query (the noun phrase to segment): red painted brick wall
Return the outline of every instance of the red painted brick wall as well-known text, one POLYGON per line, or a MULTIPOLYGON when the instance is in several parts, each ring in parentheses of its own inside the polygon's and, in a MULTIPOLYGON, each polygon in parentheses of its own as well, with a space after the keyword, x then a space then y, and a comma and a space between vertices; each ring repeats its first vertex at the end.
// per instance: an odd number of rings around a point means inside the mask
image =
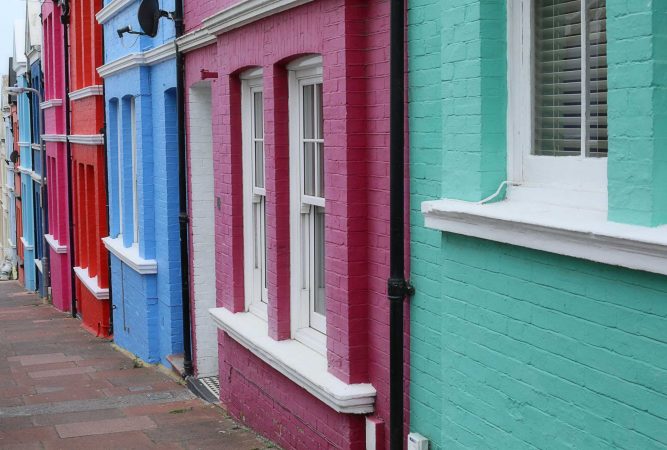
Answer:
MULTIPOLYGON (((101 240, 108 235, 106 208, 107 203, 105 170, 106 158, 103 145, 72 144, 72 165, 73 219, 75 247, 75 265, 88 270, 88 275, 92 278, 97 277, 98 288, 109 288, 108 253, 101 240)), ((103 83, 96 70, 103 63, 102 42, 102 28, 93 16, 103 7, 102 0, 81 0, 71 3, 70 50, 70 90, 74 91, 103 83)), ((104 104, 102 96, 96 95, 70 101, 71 115, 71 135, 98 135, 102 133, 104 118, 104 104)), ((97 300, 77 278, 75 289, 77 304, 80 309, 84 327, 96 334, 109 335, 110 300, 97 300)))
MULTIPOLYGON (((378 391, 375 414, 389 424, 388 304, 385 284, 389 274, 389 27, 388 23, 389 5, 388 0, 324 0, 312 2, 226 33, 213 45, 186 55, 186 87, 201 79, 200 69, 216 71, 220 77, 212 83, 215 192, 221 207, 216 210, 216 285, 219 305, 236 312, 244 310, 242 197, 238 73, 250 67, 263 66, 264 76, 269 310, 269 333, 275 339, 289 339, 289 144, 287 102, 286 63, 306 53, 320 53, 323 57, 325 140, 327 267, 327 354, 330 372, 345 382, 371 382, 378 391)), ((231 413, 286 448, 363 448, 363 416, 340 415, 247 352, 233 340, 220 333, 221 396, 231 413)), ((227 6, 230 2, 195 0, 186 7, 187 29, 196 28, 199 20, 227 6)))
POLYGON ((78 0, 70 3, 71 13, 69 37, 70 45, 70 91, 75 91, 90 86, 103 84, 96 68, 103 64, 102 39, 102 28, 97 22, 94 16, 102 7, 102 0, 78 0))

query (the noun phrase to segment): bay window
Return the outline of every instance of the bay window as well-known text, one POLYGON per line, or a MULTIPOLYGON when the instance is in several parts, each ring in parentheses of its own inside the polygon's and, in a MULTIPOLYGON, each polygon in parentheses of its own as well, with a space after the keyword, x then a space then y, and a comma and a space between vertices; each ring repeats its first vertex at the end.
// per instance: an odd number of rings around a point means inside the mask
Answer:
POLYGON ((245 287, 246 309, 266 320, 268 297, 267 287, 266 216, 265 164, 264 149, 264 126, 263 122, 264 110, 262 75, 262 70, 251 70, 242 74, 242 129, 243 135, 244 233, 245 287))
POLYGON ((290 128, 291 227, 292 254, 292 336, 323 353, 326 348, 325 233, 324 152, 323 123, 322 69, 320 57, 310 57, 297 61, 289 66, 290 128))

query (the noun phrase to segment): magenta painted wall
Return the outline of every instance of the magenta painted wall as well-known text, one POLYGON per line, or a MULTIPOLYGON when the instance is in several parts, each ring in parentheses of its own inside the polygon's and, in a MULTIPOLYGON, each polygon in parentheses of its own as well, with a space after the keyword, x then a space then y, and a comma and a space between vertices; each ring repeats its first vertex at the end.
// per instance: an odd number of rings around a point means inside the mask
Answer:
MULTIPOLYGON (((216 283, 218 304, 236 312, 244 310, 242 188, 240 141, 240 103, 238 73, 250 67, 263 67, 264 75, 269 311, 269 333, 275 339, 289 339, 289 157, 286 64, 299 56, 318 52, 323 58, 325 141, 327 264, 327 352, 329 371, 346 383, 370 382, 377 390, 375 416, 385 421, 385 435, 388 439, 389 406, 388 305, 386 294, 389 257, 389 2, 385 0, 317 0, 221 35, 215 44, 186 54, 186 88, 201 80, 201 69, 218 72, 218 77, 212 84, 215 193, 222 206, 216 210, 216 283)), ((364 448, 364 416, 339 414, 262 362, 221 331, 219 338, 221 399, 232 414, 285 448, 364 448)), ((231 1, 193 0, 186 5, 186 29, 196 29, 201 19, 231 5, 231 1)))
MULTIPOLYGON (((60 245, 67 247, 65 253, 58 253, 50 246, 49 253, 51 273, 52 297, 54 306, 63 311, 69 311, 71 306, 71 274, 69 236, 69 220, 67 155, 65 142, 46 142, 47 168, 47 197, 49 206, 48 231, 60 245)), ((42 59, 44 78, 44 95, 46 102, 51 101, 51 105, 44 110, 45 134, 65 136, 66 132, 65 117, 65 103, 67 102, 64 79, 65 73, 63 26, 60 20, 61 9, 52 2, 43 2, 42 7, 43 41, 44 45, 42 59)))

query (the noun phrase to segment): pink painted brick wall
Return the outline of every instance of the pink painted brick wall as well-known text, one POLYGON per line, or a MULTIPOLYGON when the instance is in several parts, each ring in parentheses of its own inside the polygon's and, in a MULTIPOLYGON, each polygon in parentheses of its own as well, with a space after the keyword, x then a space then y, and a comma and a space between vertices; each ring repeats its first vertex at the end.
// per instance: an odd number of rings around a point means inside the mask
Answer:
MULTIPOLYGON (((46 142, 47 165, 46 172, 48 182, 47 191, 49 208, 48 231, 62 245, 67 247, 67 253, 57 253, 49 247, 52 295, 54 306, 63 311, 69 311, 71 307, 72 290, 71 283, 72 268, 70 263, 69 228, 68 178, 66 144, 61 142, 46 142)), ((66 112, 65 71, 63 26, 60 21, 61 9, 52 2, 44 2, 42 6, 43 40, 42 64, 44 75, 44 100, 61 100, 61 105, 44 109, 45 134, 66 135, 66 112)))
MULTIPOLYGON (((275 339, 290 338, 289 289, 289 150, 286 63, 302 55, 319 52, 323 57, 325 134, 327 294, 328 363, 330 372, 345 382, 371 382, 378 391, 375 415, 389 423, 388 303, 386 297, 386 282, 389 272, 389 24, 389 4, 387 0, 325 0, 315 1, 226 33, 214 44, 186 55, 186 87, 201 79, 200 69, 216 71, 220 77, 212 83, 215 195, 221 205, 216 211, 216 280, 218 305, 236 312, 244 310, 243 269, 242 186, 240 142, 240 114, 238 73, 250 67, 264 67, 269 309, 269 333, 275 339)), ((221 395, 231 413, 286 448, 363 448, 363 417, 338 414, 250 354, 234 341, 220 332, 221 395)), ((229 5, 227 1, 192 0, 186 10, 187 29, 197 28, 200 20, 229 5)))

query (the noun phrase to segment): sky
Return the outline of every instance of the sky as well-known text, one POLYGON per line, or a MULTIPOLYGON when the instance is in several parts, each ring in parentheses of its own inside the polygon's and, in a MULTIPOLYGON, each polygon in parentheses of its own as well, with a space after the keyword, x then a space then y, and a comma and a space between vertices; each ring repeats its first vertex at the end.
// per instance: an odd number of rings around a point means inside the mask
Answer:
POLYGON ((25 9, 26 1, 35 1, 39 2, 39 0, 0 0, 0 75, 6 75, 8 66, 8 59, 13 53, 13 24, 15 19, 24 19, 25 15, 25 9))

